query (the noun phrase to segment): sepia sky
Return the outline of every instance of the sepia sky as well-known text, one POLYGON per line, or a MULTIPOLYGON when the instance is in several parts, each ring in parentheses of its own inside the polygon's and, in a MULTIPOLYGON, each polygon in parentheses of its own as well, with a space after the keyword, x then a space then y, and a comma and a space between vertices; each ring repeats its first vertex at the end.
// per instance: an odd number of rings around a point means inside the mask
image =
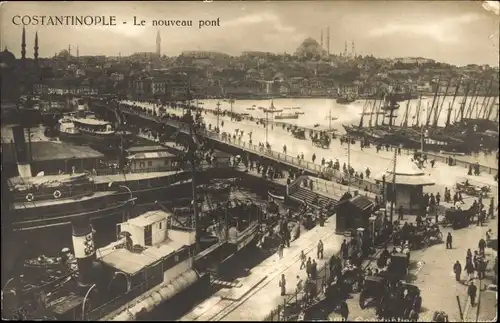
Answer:
POLYGON ((464 65, 472 63, 498 65, 499 53, 499 27, 498 2, 492 1, 489 9, 480 1, 338 1, 214 2, 209 3, 193 2, 48 2, 1 3, 1 33, 0 43, 19 57, 22 27, 12 24, 13 15, 117 15, 118 26, 100 27, 27 26, 27 56, 32 58, 34 33, 38 30, 40 57, 52 56, 70 44, 74 50, 78 44, 80 55, 100 55, 117 56, 119 52, 124 56, 136 52, 155 51, 156 32, 160 30, 162 41, 162 54, 177 55, 186 50, 214 50, 236 55, 249 50, 293 53, 305 38, 312 37, 319 41, 321 29, 330 26, 330 50, 333 54, 342 52, 347 39, 349 52, 354 39, 357 54, 372 54, 378 57, 424 57, 459 65, 464 65), (151 27, 152 19, 193 19, 193 27, 151 27), (211 20, 220 18, 220 27, 198 28, 198 20, 211 20), (134 15, 149 22, 147 27, 136 27, 132 25, 134 15))

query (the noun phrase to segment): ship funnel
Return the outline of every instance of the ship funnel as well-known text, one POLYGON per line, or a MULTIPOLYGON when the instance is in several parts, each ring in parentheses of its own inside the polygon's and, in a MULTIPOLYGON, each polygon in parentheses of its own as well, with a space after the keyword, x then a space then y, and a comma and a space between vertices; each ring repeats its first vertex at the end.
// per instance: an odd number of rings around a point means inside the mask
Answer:
POLYGON ((78 270, 79 274, 78 281, 79 286, 83 287, 87 287, 92 284, 93 261, 96 260, 96 251, 94 243, 94 231, 89 219, 86 217, 82 217, 72 222, 72 236, 74 253, 77 261, 78 270))
POLYGON ((29 148, 30 148, 25 139, 24 128, 22 125, 13 125, 12 129, 15 158, 17 164, 19 176, 23 178, 28 178, 32 177, 32 173, 31 166, 29 162, 30 158, 28 157, 31 152, 29 148))

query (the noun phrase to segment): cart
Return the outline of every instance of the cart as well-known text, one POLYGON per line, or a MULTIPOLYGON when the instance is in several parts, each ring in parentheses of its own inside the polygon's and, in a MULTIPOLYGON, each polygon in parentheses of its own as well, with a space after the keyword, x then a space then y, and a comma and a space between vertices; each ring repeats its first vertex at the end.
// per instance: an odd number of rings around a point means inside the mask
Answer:
POLYGON ((405 278, 408 273, 409 261, 409 255, 402 253, 393 253, 390 258, 390 262, 388 266, 388 275, 391 280, 401 280, 405 278))
POLYGON ((469 208, 471 209, 466 210, 462 210, 455 208, 449 209, 445 211, 445 217, 441 224, 445 227, 451 225, 453 229, 458 229, 466 227, 471 223, 471 220, 474 215, 474 207, 469 208))
POLYGON ((386 280, 382 277, 378 276, 369 276, 365 278, 363 283, 359 301, 360 308, 362 309, 366 308, 370 301, 374 302, 378 308, 382 299, 387 291, 387 284, 386 280))

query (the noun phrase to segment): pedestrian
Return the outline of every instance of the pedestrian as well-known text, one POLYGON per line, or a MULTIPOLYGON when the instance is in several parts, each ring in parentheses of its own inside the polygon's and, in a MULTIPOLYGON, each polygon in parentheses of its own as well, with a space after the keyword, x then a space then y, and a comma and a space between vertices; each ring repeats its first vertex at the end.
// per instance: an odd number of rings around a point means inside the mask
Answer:
POLYGON ((345 300, 344 300, 340 303, 339 308, 339 310, 340 314, 345 322, 346 321, 347 321, 349 313, 348 305, 347 304, 345 300))
POLYGON ((306 256, 304 252, 304 250, 302 250, 301 253, 300 258, 301 262, 300 269, 301 270, 304 268, 306 268, 306 260, 307 260, 306 256))
POLYGON ((322 240, 319 240, 317 248, 317 258, 319 259, 323 259, 323 248, 324 248, 322 240))
POLYGON ((470 303, 473 308, 476 305, 475 302, 477 292, 477 288, 472 281, 469 284, 467 292, 469 297, 470 297, 470 303))
POLYGON ((283 257, 284 244, 282 243, 281 242, 278 248, 278 253, 279 259, 282 259, 283 257))
POLYGON ((342 259, 345 263, 345 260, 347 260, 348 256, 348 250, 347 241, 344 239, 341 245, 340 250, 342 257, 342 259))
POLYGON ((458 260, 457 260, 455 264, 453 266, 453 273, 454 271, 456 281, 460 282, 462 267, 458 260))
POLYGON ((399 208, 398 216, 398 220, 401 221, 403 220, 403 214, 404 216, 403 212, 403 208, 402 204, 399 208))
POLYGON ((450 232, 449 231, 446 239, 446 249, 452 249, 452 236, 450 232))
POLYGON ((316 280, 317 278, 317 264, 315 260, 313 259, 311 266, 311 278, 312 280, 316 280))
POLYGON ((316 157, 315 153, 313 153, 312 158, 312 162, 314 163, 316 159, 316 157))
POLYGON ((297 279, 297 283, 296 288, 297 290, 296 289, 297 294, 302 291, 303 287, 303 282, 301 278, 297 275, 296 277, 297 279))
POLYGON ((484 256, 485 252, 486 244, 486 242, 482 237, 479 241, 478 245, 479 251, 480 254, 484 256))
POLYGON ((474 266, 472 262, 473 261, 467 261, 465 266, 465 270, 466 270, 468 276, 468 280, 471 281, 474 277, 474 270, 475 272, 474 266))
POLYGON ((281 296, 285 296, 286 294, 286 281, 285 276, 283 273, 279 282, 279 286, 281 290, 281 296))
POLYGON ((441 196, 439 192, 436 194, 436 205, 439 206, 440 204, 441 196))
POLYGON ((308 277, 310 278, 311 276, 312 262, 310 257, 309 257, 306 264, 306 272, 308 277))
POLYGON ((481 279, 485 279, 486 263, 484 259, 480 259, 479 261, 478 259, 477 271, 478 279, 483 280, 481 279))

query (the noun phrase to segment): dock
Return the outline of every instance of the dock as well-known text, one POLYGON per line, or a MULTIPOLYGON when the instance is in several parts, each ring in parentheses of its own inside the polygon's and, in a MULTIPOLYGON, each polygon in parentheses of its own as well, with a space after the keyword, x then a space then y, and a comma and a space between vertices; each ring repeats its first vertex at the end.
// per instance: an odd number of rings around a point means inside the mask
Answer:
POLYGON ((339 253, 344 236, 335 234, 336 220, 335 216, 328 219, 323 227, 318 226, 309 231, 305 232, 296 240, 292 241, 289 248, 285 248, 283 258, 279 259, 277 254, 271 256, 258 265, 251 269, 250 274, 239 281, 240 287, 226 288, 222 289, 194 308, 179 320, 182 321, 215 321, 228 320, 241 321, 245 320, 264 321, 274 309, 283 304, 284 300, 296 291, 297 275, 305 282, 307 275, 305 269, 300 270, 300 254, 303 249, 306 256, 316 260, 318 267, 318 273, 325 265, 331 256, 339 253), (323 240, 324 248, 324 259, 316 259, 316 250, 319 240, 323 240), (281 297, 279 283, 283 273, 287 282, 286 295, 281 297))

